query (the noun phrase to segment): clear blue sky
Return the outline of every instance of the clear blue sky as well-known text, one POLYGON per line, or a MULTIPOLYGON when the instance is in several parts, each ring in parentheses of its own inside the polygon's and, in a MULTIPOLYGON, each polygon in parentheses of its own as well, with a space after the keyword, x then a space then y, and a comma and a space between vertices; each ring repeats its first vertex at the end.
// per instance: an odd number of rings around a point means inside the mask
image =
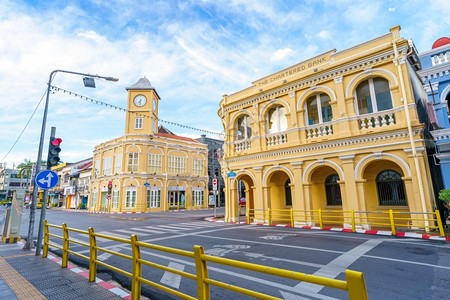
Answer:
MULTIPOLYGON (((388 33, 391 26, 402 25, 401 37, 412 39, 419 51, 429 50, 436 39, 450 35, 449 25, 450 0, 429 1, 274 1, 256 0, 154 1, 111 0, 73 1, 40 1, 0 0, 0 141, 0 160, 10 167, 27 159, 36 160, 44 105, 43 101, 24 133, 10 154, 4 158, 24 127, 44 93, 50 72, 57 69, 119 77, 119 83, 97 81, 97 89, 85 89, 79 76, 57 74, 54 85, 115 106, 126 107, 127 93, 125 88, 132 85, 141 77, 146 76, 162 98, 159 113, 161 119, 213 131, 224 131, 217 113, 222 95, 229 94, 250 86, 252 81, 331 49, 342 50, 375 37, 388 33)), ((61 158, 68 163, 91 157, 94 145, 124 134, 125 113, 102 106, 95 105, 61 93, 51 94, 46 134, 47 142, 51 126, 57 127, 57 136, 63 139, 61 158)), ((162 124, 177 134, 197 138, 202 132, 162 124)))

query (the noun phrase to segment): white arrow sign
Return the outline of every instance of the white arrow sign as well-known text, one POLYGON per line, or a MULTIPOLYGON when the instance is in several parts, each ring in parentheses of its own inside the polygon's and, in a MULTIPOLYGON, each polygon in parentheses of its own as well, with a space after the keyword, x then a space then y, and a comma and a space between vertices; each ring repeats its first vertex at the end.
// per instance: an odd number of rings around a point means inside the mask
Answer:
POLYGON ((47 187, 50 187, 51 185, 52 180, 51 180, 53 177, 52 173, 47 173, 49 174, 45 177, 48 179, 43 178, 37 181, 40 183, 44 185, 44 183, 47 183, 47 187))
POLYGON ((54 187, 58 184, 59 179, 58 174, 53 171, 49 170, 45 170, 40 172, 39 172, 36 177, 35 181, 38 187, 42 189, 50 189, 54 187))

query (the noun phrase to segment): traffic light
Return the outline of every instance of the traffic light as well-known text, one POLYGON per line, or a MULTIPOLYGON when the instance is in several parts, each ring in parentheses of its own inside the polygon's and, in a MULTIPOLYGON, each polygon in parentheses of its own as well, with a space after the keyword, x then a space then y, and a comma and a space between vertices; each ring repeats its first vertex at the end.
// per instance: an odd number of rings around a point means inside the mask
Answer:
POLYGON ((49 168, 53 166, 57 165, 60 160, 59 156, 59 152, 61 151, 60 145, 62 141, 62 139, 60 138, 51 138, 50 141, 49 149, 48 154, 47 165, 49 168))

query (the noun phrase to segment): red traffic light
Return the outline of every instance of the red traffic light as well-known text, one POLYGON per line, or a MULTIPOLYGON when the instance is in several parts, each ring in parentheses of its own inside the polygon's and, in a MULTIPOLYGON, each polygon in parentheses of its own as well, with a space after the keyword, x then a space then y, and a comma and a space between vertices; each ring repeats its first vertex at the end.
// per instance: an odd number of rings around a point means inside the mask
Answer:
POLYGON ((62 141, 62 139, 60 138, 56 138, 52 140, 51 143, 53 146, 59 146, 62 141))

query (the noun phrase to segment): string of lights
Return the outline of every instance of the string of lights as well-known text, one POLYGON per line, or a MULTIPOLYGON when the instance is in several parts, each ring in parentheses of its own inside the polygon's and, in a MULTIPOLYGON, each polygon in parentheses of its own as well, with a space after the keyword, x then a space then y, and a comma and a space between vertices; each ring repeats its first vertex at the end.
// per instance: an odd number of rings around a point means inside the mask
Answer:
MULTIPOLYGON (((155 119, 151 116, 145 115, 140 113, 131 111, 127 109, 120 107, 104 102, 87 97, 55 86, 51 86, 51 91, 53 94, 57 92, 63 92, 90 103, 107 107, 112 108, 116 110, 127 112, 134 114, 134 115, 146 118, 155 119)), ((158 119, 158 121, 167 124, 191 130, 205 133, 219 136, 226 137, 224 133, 215 132, 207 130, 201 129, 186 125, 177 123, 176 122, 168 121, 162 119, 158 119)))

